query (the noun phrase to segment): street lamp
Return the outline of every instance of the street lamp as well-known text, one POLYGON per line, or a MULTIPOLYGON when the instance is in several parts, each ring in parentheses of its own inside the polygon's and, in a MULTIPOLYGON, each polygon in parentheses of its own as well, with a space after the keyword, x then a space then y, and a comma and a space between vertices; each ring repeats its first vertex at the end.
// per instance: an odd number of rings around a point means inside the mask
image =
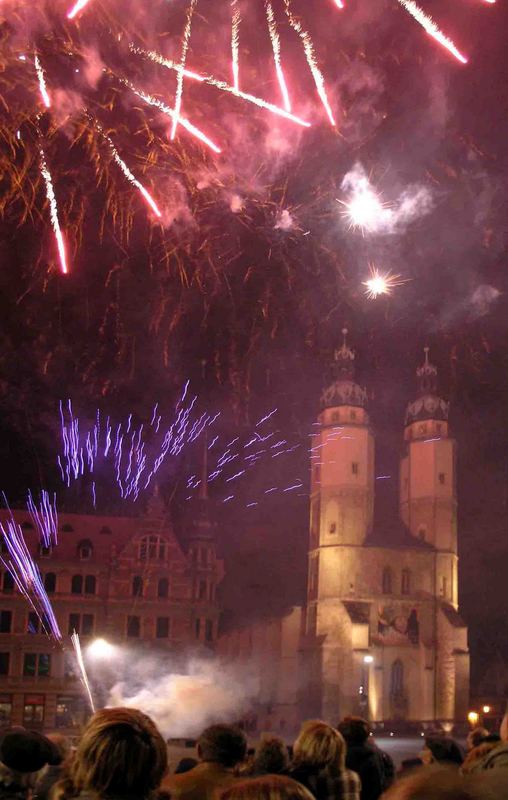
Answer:
POLYGON ((87 647, 87 654, 95 660, 100 660, 104 661, 113 659, 117 654, 117 648, 111 644, 106 640, 102 638, 97 638, 87 647))
POLYGON ((367 664, 372 664, 374 660, 374 657, 371 655, 365 655, 363 659, 364 663, 367 664))
POLYGON ((483 713, 485 714, 489 714, 491 710, 491 707, 488 705, 484 705, 482 709, 483 713))
POLYGON ((479 719, 479 715, 478 712, 474 711, 470 711, 468 714, 468 720, 471 725, 471 726, 475 727, 478 723, 479 719))

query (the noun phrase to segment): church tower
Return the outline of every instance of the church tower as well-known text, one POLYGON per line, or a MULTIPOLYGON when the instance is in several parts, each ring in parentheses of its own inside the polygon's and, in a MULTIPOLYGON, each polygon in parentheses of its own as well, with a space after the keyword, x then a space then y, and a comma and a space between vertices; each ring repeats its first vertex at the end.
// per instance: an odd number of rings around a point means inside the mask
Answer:
POLYGON ((456 444, 449 431, 449 404, 438 395, 437 368, 429 361, 429 348, 425 348, 425 361, 417 370, 417 398, 407 406, 404 435, 405 453, 401 461, 400 478, 400 516, 413 535, 433 546, 437 552, 436 567, 436 593, 439 598, 457 608, 458 600, 457 555, 456 444))

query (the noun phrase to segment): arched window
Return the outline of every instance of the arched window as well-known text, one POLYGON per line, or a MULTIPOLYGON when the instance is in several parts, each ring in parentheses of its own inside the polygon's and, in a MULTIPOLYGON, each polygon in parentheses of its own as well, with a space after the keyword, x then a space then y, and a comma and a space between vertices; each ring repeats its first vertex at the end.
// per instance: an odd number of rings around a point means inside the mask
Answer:
POLYGON ((141 539, 139 545, 139 559, 142 561, 165 560, 166 554, 166 540, 158 536, 153 535, 151 536, 146 536, 141 539))
POLYGON ((8 547, 5 541, 5 538, 2 536, 0 540, 0 554, 4 555, 8 555, 9 553, 8 547))
POLYGON ((71 594, 83 594, 83 575, 74 575, 71 580, 71 594))
POLYGON ((84 583, 84 590, 85 594, 91 595, 95 595, 96 591, 96 579, 95 575, 86 575, 84 583))
POLYGON ((392 664, 390 679, 390 693, 393 698, 401 697, 404 692, 404 672, 402 660, 398 659, 392 664))
POLYGON ((132 585, 132 596, 137 597, 143 597, 143 579, 140 575, 133 576, 132 585))
POLYGON ((42 558, 49 558, 51 555, 52 551, 52 547, 50 546, 46 546, 40 543, 39 548, 39 556, 42 558))
POLYGON ((8 593, 13 592, 14 588, 14 580, 12 574, 8 570, 3 573, 3 581, 2 588, 3 592, 8 593))
POLYGON ((411 573, 409 569, 406 568, 402 570, 401 577, 401 594, 405 594, 407 595, 411 593, 411 573))
POLYGON ((74 532, 74 528, 69 523, 65 523, 62 527, 61 529, 63 533, 64 532, 69 533, 74 532))
POLYGON ((92 557, 93 553, 93 546, 90 540, 83 540, 79 542, 77 549, 78 556, 80 560, 88 560, 92 557))
POLYGON ((167 598, 169 591, 169 583, 167 578, 162 578, 158 580, 158 585, 157 594, 158 598, 167 598))
POLYGON ((392 594, 393 589, 392 586, 393 581, 392 580, 392 571, 390 567, 385 567, 383 571, 382 578, 382 590, 383 594, 392 594))
POLYGON ((46 573, 44 580, 44 586, 48 594, 54 593, 56 590, 56 574, 51 572, 46 573))
POLYGON ((34 530, 34 526, 33 525, 30 521, 26 520, 21 524, 22 531, 23 530, 34 530))

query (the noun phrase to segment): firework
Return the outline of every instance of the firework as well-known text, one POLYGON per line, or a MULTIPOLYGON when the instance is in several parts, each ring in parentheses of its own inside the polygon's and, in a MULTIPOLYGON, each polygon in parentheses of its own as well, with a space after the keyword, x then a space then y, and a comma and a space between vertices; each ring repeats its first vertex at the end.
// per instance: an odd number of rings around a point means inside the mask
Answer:
POLYGON ((291 9, 291 0, 284 0, 285 9, 289 22, 291 26, 299 36, 303 44, 304 50, 309 67, 315 83, 318 94, 328 116, 330 123, 335 126, 335 120, 331 109, 326 90, 324 78, 318 66, 313 43, 309 33, 303 27, 299 19, 295 17, 291 9))
POLYGON ((81 680, 86 692, 92 712, 95 713, 95 706, 91 689, 85 666, 84 662, 78 633, 75 630, 71 636, 71 640, 74 650, 78 667, 80 672, 81 680))
POLYGON ((128 181, 139 191, 147 203, 159 219, 162 215, 157 205, 147 190, 136 178, 120 156, 112 140, 104 131, 98 122, 95 119, 94 123, 95 127, 107 142, 111 151, 113 158, 120 168, 128 181))
POLYGON ((172 126, 170 136, 171 140, 174 140, 178 124, 182 101, 184 76, 183 71, 185 67, 191 32, 193 14, 198 0, 190 0, 182 43, 181 59, 177 76, 177 86, 172 126))
POLYGON ((284 74, 281 63, 281 50, 280 39, 274 14, 272 3, 268 0, 265 5, 269 33, 271 41, 276 71, 285 109, 289 112, 291 111, 291 104, 284 74))
POLYGON ((51 102, 47 89, 46 84, 44 71, 40 62, 39 58, 36 53, 34 56, 34 64, 38 79, 41 97, 46 108, 50 108, 51 102))
POLYGON ((366 288, 365 293, 369 299, 375 299, 381 295, 388 295, 392 294, 394 288, 406 282, 401 280, 401 276, 390 272, 384 273, 380 272, 375 266, 371 265, 370 270, 370 277, 362 283, 366 288))
POLYGON ((57 203, 51 175, 47 166, 46 159, 44 151, 41 146, 39 152, 41 173, 44 179, 46 190, 46 194, 49 204, 51 221, 57 245, 60 260, 61 270, 63 274, 68 274, 68 269, 65 248, 65 244, 60 226, 57 203))
POLYGON ((378 232, 384 228, 391 218, 391 211, 381 200, 377 194, 373 191, 366 176, 360 176, 352 188, 352 195, 349 201, 338 201, 345 207, 344 216, 348 219, 351 228, 357 228, 371 233, 378 232))
POLYGON ((240 84, 239 83, 239 31, 241 19, 240 12, 238 5, 238 0, 231 0, 232 14, 231 42, 232 60, 232 66, 233 84, 235 91, 239 91, 240 84))
POLYGON ((439 28, 433 19, 420 8, 414 0, 397 0, 400 4, 424 29, 431 37, 447 50, 458 60, 463 64, 467 64, 467 59, 460 52, 455 45, 452 40, 447 37, 439 28))
POLYGON ((78 0, 70 9, 67 14, 67 18, 71 20, 75 18, 75 16, 87 6, 90 0, 78 0))
MULTIPOLYGON (((271 103, 253 95, 236 89, 225 82, 187 70, 184 71, 185 76, 227 92, 244 100, 304 127, 310 127, 310 123, 287 111, 271 103)), ((175 62, 165 58, 157 52, 145 50, 132 45, 131 50, 136 53, 144 56, 163 67, 173 70, 178 71, 179 67, 175 62)))
POLYGON ((27 507, 36 528, 38 530, 40 539, 44 546, 48 548, 58 543, 58 516, 56 504, 56 493, 53 494, 53 499, 51 500, 49 493, 43 489, 41 492, 39 507, 35 502, 30 491, 28 492, 27 507))

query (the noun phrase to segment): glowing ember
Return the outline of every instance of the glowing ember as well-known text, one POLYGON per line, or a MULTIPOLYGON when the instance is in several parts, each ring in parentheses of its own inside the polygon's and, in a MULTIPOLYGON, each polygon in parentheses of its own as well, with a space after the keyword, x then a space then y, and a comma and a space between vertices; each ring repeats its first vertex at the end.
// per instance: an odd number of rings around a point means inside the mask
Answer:
POLYGON ((34 54, 34 63, 39 83, 39 88, 42 99, 44 104, 46 108, 50 108, 51 102, 46 86, 44 71, 41 64, 37 54, 34 54))
POLYGON ((39 152, 40 158, 41 173, 45 181, 47 198, 50 206, 50 215, 59 254, 62 274, 68 274, 68 269, 64 241, 60 226, 59 220, 57 203, 52 181, 52 178, 47 166, 44 152, 42 147, 39 152))
POLYGON ((426 32, 453 55, 456 59, 465 64, 467 60, 460 52, 453 43, 438 27, 434 20, 429 16, 412 0, 397 0, 419 24, 424 28, 426 32))
POLYGON ((390 295, 395 287, 404 283, 406 281, 400 280, 400 275, 395 275, 389 272, 384 274, 379 271, 375 266, 370 266, 370 278, 362 283, 366 288, 365 293, 369 299, 374 299, 382 295, 390 295))

